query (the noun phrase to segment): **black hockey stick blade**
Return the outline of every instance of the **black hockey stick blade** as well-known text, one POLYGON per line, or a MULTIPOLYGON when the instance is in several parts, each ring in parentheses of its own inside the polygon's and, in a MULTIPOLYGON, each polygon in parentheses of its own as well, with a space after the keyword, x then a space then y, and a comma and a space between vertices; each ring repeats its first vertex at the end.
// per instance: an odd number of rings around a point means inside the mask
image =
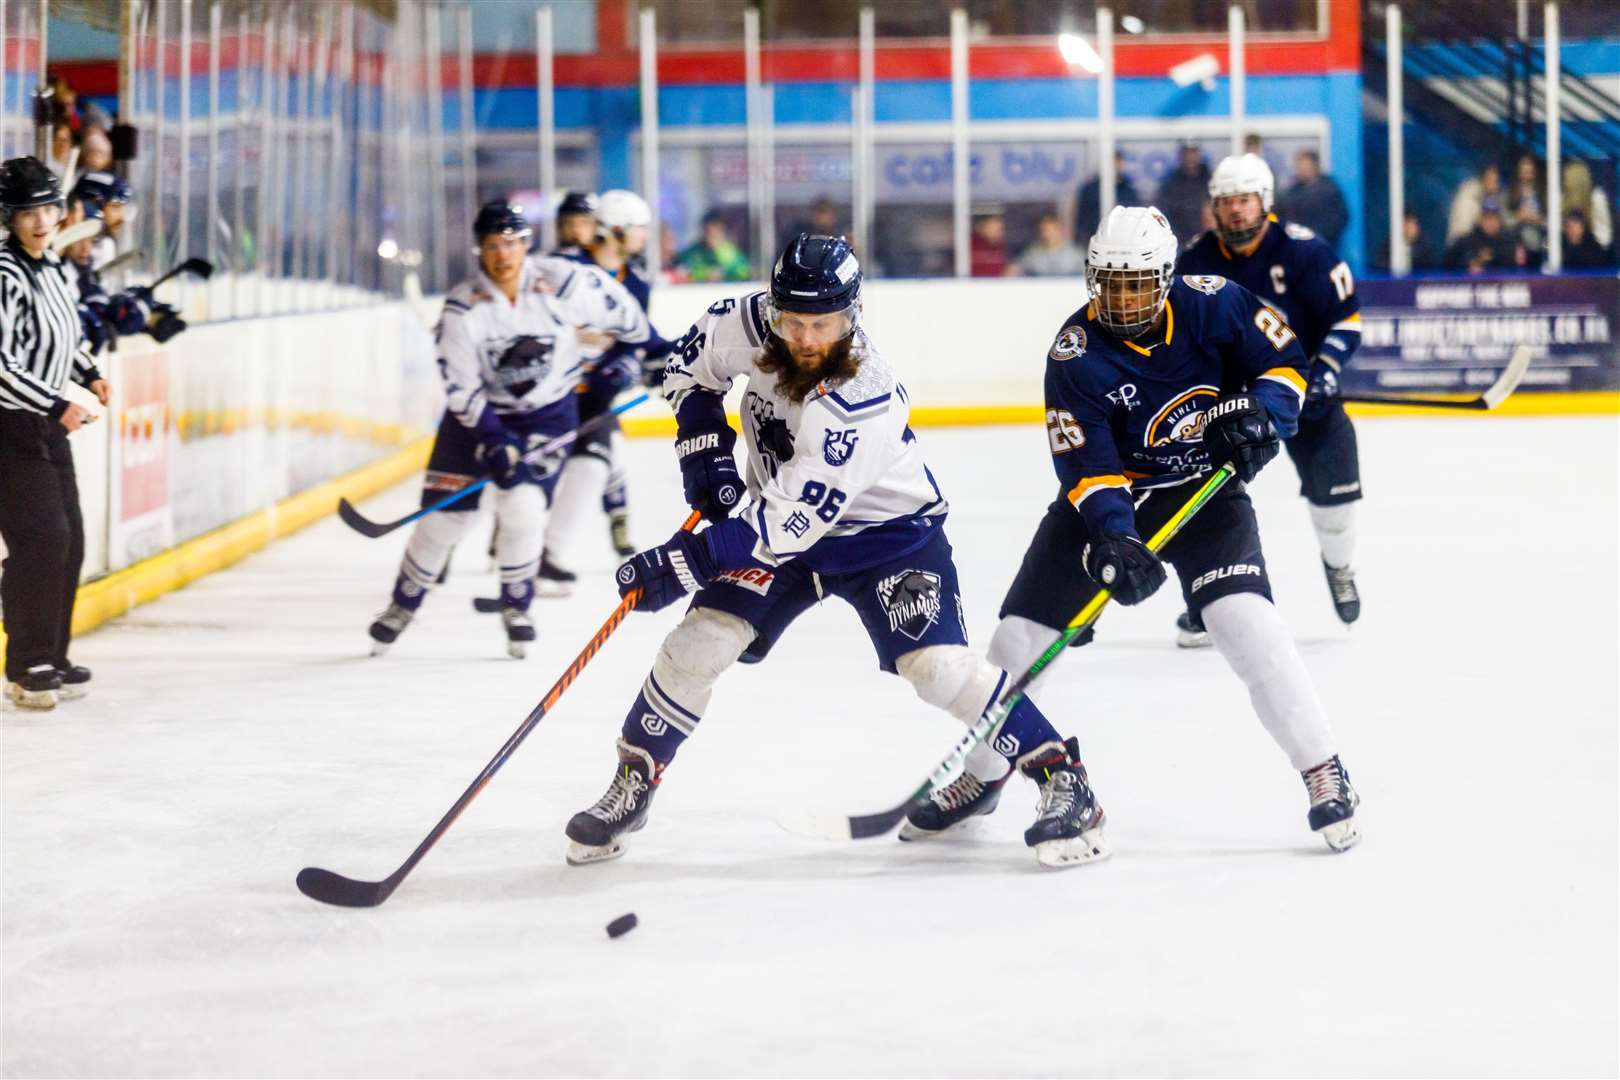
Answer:
POLYGON ((356 908, 375 907, 384 902, 399 884, 397 875, 378 882, 360 881, 320 868, 308 867, 301 870, 296 877, 296 885, 302 893, 314 900, 336 906, 356 908))
POLYGON ((338 516, 354 530, 370 538, 378 538, 396 529, 410 519, 410 515, 397 521, 384 523, 374 522, 366 518, 345 497, 340 499, 338 506, 338 516))
POLYGON ((499 597, 480 597, 473 598, 472 605, 477 612, 487 614, 498 613, 501 609, 501 601, 499 597))

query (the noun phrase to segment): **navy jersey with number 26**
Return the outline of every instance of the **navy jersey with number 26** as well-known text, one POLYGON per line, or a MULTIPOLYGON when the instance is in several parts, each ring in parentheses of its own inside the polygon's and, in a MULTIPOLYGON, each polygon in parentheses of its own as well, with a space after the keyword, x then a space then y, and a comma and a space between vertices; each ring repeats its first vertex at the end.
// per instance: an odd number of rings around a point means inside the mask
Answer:
POLYGON ((1257 396, 1280 438, 1294 435, 1306 385, 1306 360, 1295 335, 1281 315, 1244 288, 1219 276, 1175 278, 1160 329, 1138 342, 1121 341, 1096 322, 1094 305, 1075 312, 1066 322, 1049 350, 1045 380, 1046 423, 1054 465, 1065 497, 1082 514, 1092 535, 1135 535, 1132 490, 1178 485, 1213 468, 1203 444, 1203 411, 1227 394, 1248 390, 1257 396))

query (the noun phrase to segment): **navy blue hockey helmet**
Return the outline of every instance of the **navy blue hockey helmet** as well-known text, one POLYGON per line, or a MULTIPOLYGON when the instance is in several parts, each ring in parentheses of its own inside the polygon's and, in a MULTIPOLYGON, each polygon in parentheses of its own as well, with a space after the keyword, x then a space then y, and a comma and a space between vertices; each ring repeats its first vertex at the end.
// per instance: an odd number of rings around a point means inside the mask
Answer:
POLYGON ((127 204, 133 201, 130 186, 127 180, 107 172, 93 171, 82 175, 76 183, 71 195, 89 197, 104 206, 112 203, 127 204))
POLYGON ((8 220, 14 211, 63 204, 63 194, 57 177, 45 164, 30 155, 7 160, 0 167, 0 217, 8 220))
POLYGON ((502 234, 525 238, 532 236, 532 230, 520 206, 502 200, 493 200, 482 205, 473 224, 473 230, 476 240, 481 244, 489 235, 502 234))
POLYGON ((857 259, 847 241, 841 237, 800 233, 788 242, 773 269, 770 285, 771 321, 774 329, 777 313, 792 312, 811 314, 846 313, 849 319, 849 330, 853 333, 859 314, 862 273, 857 259))

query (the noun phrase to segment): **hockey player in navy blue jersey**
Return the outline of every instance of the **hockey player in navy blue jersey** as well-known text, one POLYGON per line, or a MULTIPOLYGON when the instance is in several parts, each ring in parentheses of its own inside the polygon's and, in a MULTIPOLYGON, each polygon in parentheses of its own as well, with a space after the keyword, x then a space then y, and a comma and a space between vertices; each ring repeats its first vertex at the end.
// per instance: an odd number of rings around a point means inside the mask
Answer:
MULTIPOLYGON (((1165 561, 1176 569, 1187 610, 1203 620, 1214 643, 1246 687, 1260 721, 1303 777, 1310 801, 1307 823, 1338 851, 1360 839, 1353 815, 1358 799, 1340 762, 1324 709, 1271 595, 1256 519, 1244 486, 1279 452, 1278 439, 1293 434, 1306 389, 1304 353, 1282 316, 1239 285, 1217 276, 1175 278, 1176 239, 1157 208, 1112 209, 1089 248, 1087 277, 1093 301, 1067 319, 1048 352, 1045 385, 1049 444, 1060 487, 1007 594, 989 652, 990 662, 1007 671, 1025 672, 1102 586, 1123 605, 1140 604, 1166 581, 1165 561), (1156 556, 1142 542, 1178 509, 1195 483, 1227 461, 1237 473, 1156 556)), ((902 839, 930 837, 992 809, 1007 772, 998 755, 979 746, 963 774, 910 815, 902 839)), ((1006 729, 992 734, 993 749, 1005 753, 1006 729)), ((1070 765, 1080 770, 1077 750, 1071 745, 1070 765)))
MULTIPOLYGON (((971 724, 1006 683, 1006 674, 968 649, 952 552, 942 527, 948 507, 910 427, 908 397, 859 324, 861 268, 843 239, 799 234, 778 259, 769 290, 717 302, 682 339, 667 365, 664 388, 678 420, 677 450, 687 502, 715 524, 702 533, 682 532, 622 564, 616 577, 622 595, 641 590, 638 610, 656 611, 696 593, 683 620, 666 638, 622 725, 614 777, 603 797, 568 822, 570 864, 594 862, 622 855, 625 835, 642 827, 653 795, 682 742, 696 731, 718 678, 734 661, 762 661, 793 620, 826 595, 840 596, 857 610, 884 670, 906 678, 923 700, 971 724), (747 454, 746 482, 732 457, 736 434, 726 420, 723 398, 738 378, 746 381, 740 409, 747 454)), ((1040 810, 1024 839, 1044 866, 1066 866, 1098 855, 1095 808, 1072 750, 1028 700, 1011 711, 997 742, 1017 768, 1040 784, 1040 810)))
MULTIPOLYGON (((1361 339, 1359 304, 1349 266, 1307 227, 1279 221, 1272 212, 1274 177, 1267 163, 1256 154, 1224 158, 1212 175, 1209 186, 1215 226, 1180 256, 1178 271, 1186 275, 1221 275, 1244 286, 1285 317, 1310 363, 1306 398, 1296 433, 1284 442, 1299 474, 1321 550, 1325 576, 1338 617, 1348 625, 1360 616, 1360 599, 1354 575, 1355 507, 1362 496, 1356 433, 1339 397, 1339 379, 1361 339)), ((1191 648, 1208 643, 1206 634, 1190 611, 1178 618, 1178 643, 1191 648)))
MULTIPOLYGON (((616 552, 623 558, 636 552, 629 538, 627 484, 621 457, 622 436, 616 419, 576 443, 558 481, 554 508, 548 525, 538 584, 546 595, 567 595, 577 577, 572 571, 577 541, 598 503, 609 520, 609 533, 616 552)), ((632 191, 617 189, 603 192, 594 203, 595 236, 586 244, 558 250, 557 254, 599 267, 624 286, 647 314, 652 286, 641 257, 647 243, 651 212, 647 202, 632 191)), ((629 386, 642 382, 656 385, 668 346, 655 332, 648 343, 628 346, 587 330, 587 365, 578 391, 581 423, 610 410, 615 397, 629 386)))

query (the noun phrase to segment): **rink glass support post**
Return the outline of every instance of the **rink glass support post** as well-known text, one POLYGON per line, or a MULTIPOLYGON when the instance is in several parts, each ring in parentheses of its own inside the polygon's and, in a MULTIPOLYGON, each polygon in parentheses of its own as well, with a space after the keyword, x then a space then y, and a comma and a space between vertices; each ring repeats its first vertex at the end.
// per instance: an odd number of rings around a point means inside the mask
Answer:
POLYGON ((959 278, 970 277, 970 205, 969 80, 968 49, 969 27, 968 13, 963 7, 952 8, 950 19, 951 97, 954 274, 959 278))
POLYGON ((1388 183, 1390 214, 1389 228, 1390 272, 1397 277, 1403 277, 1410 273, 1410 253, 1406 244, 1403 228, 1405 211, 1404 182, 1404 81, 1402 41, 1402 12, 1399 4, 1391 3, 1386 9, 1386 97, 1388 109, 1388 183))
POLYGON ((1244 11, 1239 3, 1231 3, 1228 9, 1228 67, 1230 130, 1230 153, 1237 156, 1243 152, 1245 134, 1243 130, 1246 108, 1245 36, 1246 32, 1244 11))
POLYGON ((859 81, 852 104, 854 108, 854 156, 852 162, 855 182, 853 192, 853 222, 857 250, 863 260, 871 260, 871 228, 875 185, 873 144, 875 117, 875 14, 871 6, 862 6, 859 15, 858 74, 859 81))
POLYGON ((1118 179, 1115 160, 1116 145, 1115 112, 1114 21, 1112 8, 1105 5, 1099 7, 1096 14, 1097 49, 1101 62, 1101 70, 1098 74, 1099 188, 1099 223, 1103 220, 1116 203, 1118 179))
POLYGON ((662 270, 661 201, 660 190, 658 82, 657 61, 657 12, 654 6, 646 6, 639 12, 640 101, 641 107, 641 189, 650 209, 649 238, 649 266, 655 275, 662 270))
POLYGON ((1562 267, 1561 116, 1561 72, 1559 12, 1557 0, 1548 0, 1544 9, 1544 39, 1545 61, 1544 93, 1545 99, 1547 202, 1547 270, 1556 274, 1562 267))
MULTIPOLYGON (((555 133, 552 8, 543 4, 535 11, 535 27, 539 188, 542 200, 556 200, 556 140, 555 133)), ((550 251, 556 247, 555 217, 544 204, 541 208, 541 235, 543 248, 550 251)))
POLYGON ((462 5, 457 12, 458 42, 458 85, 460 104, 459 127, 461 150, 464 226, 462 235, 470 233, 478 205, 473 70, 473 17, 470 5, 462 5))

